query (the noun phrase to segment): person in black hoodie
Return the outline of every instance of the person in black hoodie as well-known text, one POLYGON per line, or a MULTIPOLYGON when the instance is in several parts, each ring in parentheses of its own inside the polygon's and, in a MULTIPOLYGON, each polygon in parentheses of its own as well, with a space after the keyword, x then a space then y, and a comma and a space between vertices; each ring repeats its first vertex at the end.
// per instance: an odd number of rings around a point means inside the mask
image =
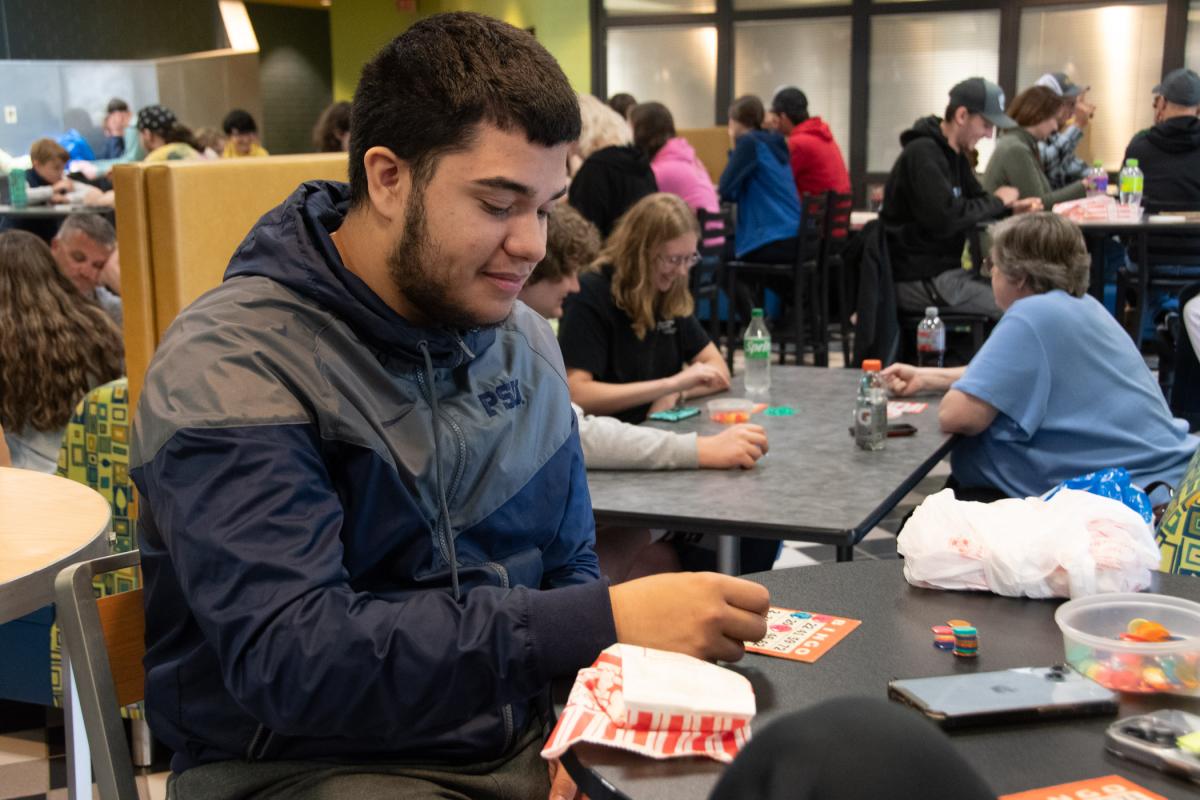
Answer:
POLYGON ((1135 135, 1127 147, 1125 158, 1135 158, 1144 175, 1144 203, 1149 206, 1191 203, 1194 207, 1200 203, 1200 77, 1189 69, 1177 69, 1168 74, 1154 92, 1156 125, 1135 135))
POLYGON ((657 191, 658 187, 647 156, 632 144, 632 133, 627 122, 601 101, 590 95, 580 95, 579 99, 583 128, 579 141, 577 155, 583 159, 571 182, 568 198, 570 204, 597 227, 603 237, 607 238, 619 217, 638 200, 657 191))
POLYGON ((1016 124, 1002 111, 1005 103, 1001 88, 982 78, 970 78, 952 87, 944 119, 932 115, 919 119, 899 137, 903 148, 888 178, 880 217, 886 228, 899 310, 920 313, 929 305, 937 305, 943 312, 982 313, 998 319, 1001 314, 989 284, 962 268, 961 259, 968 233, 980 223, 1008 215, 1041 208, 1038 198, 1019 199, 1017 189, 1003 185, 990 194, 981 187, 968 156, 980 139, 993 135, 995 127, 1010 128, 1016 124))

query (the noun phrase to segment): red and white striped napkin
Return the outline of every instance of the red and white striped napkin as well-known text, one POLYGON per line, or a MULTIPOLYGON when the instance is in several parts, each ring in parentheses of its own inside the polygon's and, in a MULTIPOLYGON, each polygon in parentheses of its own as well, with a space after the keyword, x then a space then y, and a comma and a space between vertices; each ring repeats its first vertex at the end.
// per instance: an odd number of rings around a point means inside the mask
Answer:
POLYGON ((736 672, 685 655, 617 643, 603 651, 592 666, 579 671, 566 706, 542 752, 542 758, 555 759, 579 741, 607 745, 659 759, 686 756, 705 756, 729 764, 750 738, 749 720, 755 715, 755 698, 749 681, 736 672))

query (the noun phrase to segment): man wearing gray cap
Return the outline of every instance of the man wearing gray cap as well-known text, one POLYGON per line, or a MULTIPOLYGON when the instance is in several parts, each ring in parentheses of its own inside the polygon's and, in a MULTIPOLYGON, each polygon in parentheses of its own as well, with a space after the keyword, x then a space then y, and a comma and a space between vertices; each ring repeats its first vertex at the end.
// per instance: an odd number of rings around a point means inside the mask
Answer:
POLYGON ((1171 72, 1152 90, 1155 97, 1156 125, 1135 135, 1127 147, 1125 159, 1135 158, 1145 177, 1145 201, 1148 206, 1159 204, 1200 204, 1200 117, 1200 76, 1191 70, 1181 68, 1171 72))
POLYGON ((1086 97, 1090 87, 1080 87, 1061 71, 1043 74, 1035 84, 1052 90, 1064 100, 1058 115, 1059 129, 1044 140, 1038 142, 1038 148, 1043 167, 1053 189, 1058 189, 1082 179, 1088 170, 1088 165, 1076 156, 1076 149, 1084 134, 1084 130, 1095 111, 1095 106, 1087 102, 1086 97))
POLYGON ((1018 201, 1018 189, 1003 185, 990 194, 981 187, 968 156, 980 139, 992 136, 996 127, 1011 128, 1016 123, 1004 113, 1004 95, 999 86, 982 78, 970 78, 952 87, 944 119, 932 115, 919 119, 900 138, 903 149, 892 169, 885 188, 881 220, 886 228, 898 308, 903 312, 921 313, 927 306, 936 305, 944 312, 987 314, 997 320, 1001 314, 989 285, 972 272, 962 269, 961 258, 968 234, 980 223, 1041 206, 1037 197, 1018 201))

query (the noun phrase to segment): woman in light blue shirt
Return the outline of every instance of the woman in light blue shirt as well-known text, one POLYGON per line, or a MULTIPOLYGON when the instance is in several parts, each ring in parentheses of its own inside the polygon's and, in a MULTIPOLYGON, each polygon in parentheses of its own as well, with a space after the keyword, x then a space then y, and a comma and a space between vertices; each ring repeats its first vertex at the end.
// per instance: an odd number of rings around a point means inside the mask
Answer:
POLYGON ((952 484, 961 499, 988 499, 1039 495, 1065 479, 1108 467, 1124 467, 1142 487, 1159 480, 1176 486, 1200 440, 1188 433, 1185 421, 1173 418, 1151 373, 1130 337, 1100 303, 1086 293, 1090 260, 1077 225, 1050 212, 1014 217, 992 228, 992 284, 998 306, 1006 312, 985 344, 966 368, 919 368, 897 363, 883 372, 889 389, 899 397, 926 391, 946 391, 938 416, 943 431, 964 436, 951 455, 952 484))

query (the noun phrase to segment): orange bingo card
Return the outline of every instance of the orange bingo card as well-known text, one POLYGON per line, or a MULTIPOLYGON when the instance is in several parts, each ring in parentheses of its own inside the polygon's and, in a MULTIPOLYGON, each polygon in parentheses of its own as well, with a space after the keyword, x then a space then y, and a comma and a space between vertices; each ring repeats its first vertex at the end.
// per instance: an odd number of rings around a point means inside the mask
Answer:
POLYGON ((1167 800, 1167 798, 1145 789, 1117 774, 1001 796, 998 800, 1167 800))
POLYGON ((771 607, 767 616, 767 635, 760 641, 746 644, 745 651, 809 663, 815 662, 857 627, 862 621, 825 614, 771 607))

